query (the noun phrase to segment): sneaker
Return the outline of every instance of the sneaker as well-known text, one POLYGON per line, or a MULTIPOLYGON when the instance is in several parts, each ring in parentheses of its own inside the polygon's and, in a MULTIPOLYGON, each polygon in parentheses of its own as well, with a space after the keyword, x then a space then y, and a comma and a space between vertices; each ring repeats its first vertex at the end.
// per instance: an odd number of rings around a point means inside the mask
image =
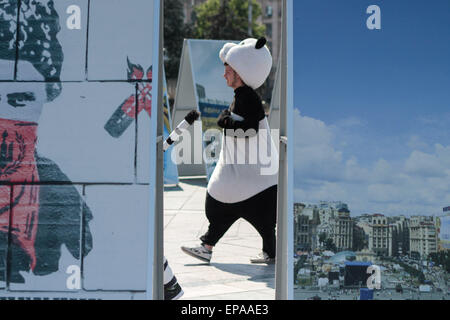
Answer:
POLYGON ((170 282, 164 285, 164 300, 177 300, 182 297, 184 293, 181 287, 178 283, 176 277, 174 276, 170 282))
POLYGON ((207 249, 202 245, 201 246, 192 248, 190 248, 182 246, 181 248, 183 252, 204 262, 205 262, 209 263, 211 259, 212 255, 212 251, 211 251, 207 249))
POLYGON ((275 258, 269 258, 268 254, 264 252, 261 252, 257 257, 250 259, 250 262, 256 264, 260 264, 264 263, 269 264, 274 264, 275 262, 275 258))

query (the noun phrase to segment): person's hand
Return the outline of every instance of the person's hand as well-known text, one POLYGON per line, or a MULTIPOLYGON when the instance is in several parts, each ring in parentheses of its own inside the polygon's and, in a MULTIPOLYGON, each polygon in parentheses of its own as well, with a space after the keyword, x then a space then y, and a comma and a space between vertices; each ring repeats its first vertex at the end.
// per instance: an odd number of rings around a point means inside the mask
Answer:
POLYGON ((219 127, 224 128, 226 128, 228 124, 229 120, 231 117, 231 112, 227 109, 226 109, 222 111, 218 118, 218 119, 217 123, 219 127))

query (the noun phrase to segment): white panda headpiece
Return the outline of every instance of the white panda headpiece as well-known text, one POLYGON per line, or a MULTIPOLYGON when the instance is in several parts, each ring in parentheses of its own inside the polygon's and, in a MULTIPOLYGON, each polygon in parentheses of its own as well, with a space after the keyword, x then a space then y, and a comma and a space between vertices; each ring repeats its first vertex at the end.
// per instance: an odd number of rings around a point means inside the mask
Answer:
POLYGON ((239 75, 245 84, 254 89, 259 88, 266 80, 270 73, 272 66, 272 57, 269 50, 266 45, 267 40, 263 37, 258 40, 253 38, 248 38, 238 44, 232 43, 226 43, 219 53, 220 58, 224 64, 226 63, 232 67, 239 75))

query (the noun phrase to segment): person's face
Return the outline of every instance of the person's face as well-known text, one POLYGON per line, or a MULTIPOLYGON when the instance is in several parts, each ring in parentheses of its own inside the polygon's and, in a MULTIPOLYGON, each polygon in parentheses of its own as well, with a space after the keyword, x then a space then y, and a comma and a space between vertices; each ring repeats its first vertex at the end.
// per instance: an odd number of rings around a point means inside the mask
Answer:
POLYGON ((233 88, 235 89, 236 88, 240 85, 241 81, 240 77, 239 76, 229 65, 225 65, 225 68, 224 77, 226 80, 228 86, 233 88))
MULTIPOLYGON (((19 61, 17 70, 22 74, 20 79, 38 79, 43 82, 0 82, 0 119, 17 120, 27 122, 38 122, 43 106, 47 99, 46 90, 46 85, 44 81, 44 77, 34 68, 32 64, 26 61, 19 61)), ((0 60, 0 68, 10 68, 14 69, 14 61, 4 60, 0 60)))

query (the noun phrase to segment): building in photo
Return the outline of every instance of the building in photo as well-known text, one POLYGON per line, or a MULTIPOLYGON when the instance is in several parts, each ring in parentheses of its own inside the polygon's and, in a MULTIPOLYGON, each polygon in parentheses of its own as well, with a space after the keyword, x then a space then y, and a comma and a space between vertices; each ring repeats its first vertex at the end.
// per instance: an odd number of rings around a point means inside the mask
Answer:
POLYGON ((436 225, 434 217, 430 216, 412 216, 411 219, 409 228, 410 232, 410 256, 417 256, 421 259, 426 259, 429 254, 437 252, 438 234, 437 235, 436 225))
POLYGON ((369 250, 379 255, 384 256, 392 256, 392 236, 388 218, 382 214, 377 213, 372 215, 369 221, 369 250))

